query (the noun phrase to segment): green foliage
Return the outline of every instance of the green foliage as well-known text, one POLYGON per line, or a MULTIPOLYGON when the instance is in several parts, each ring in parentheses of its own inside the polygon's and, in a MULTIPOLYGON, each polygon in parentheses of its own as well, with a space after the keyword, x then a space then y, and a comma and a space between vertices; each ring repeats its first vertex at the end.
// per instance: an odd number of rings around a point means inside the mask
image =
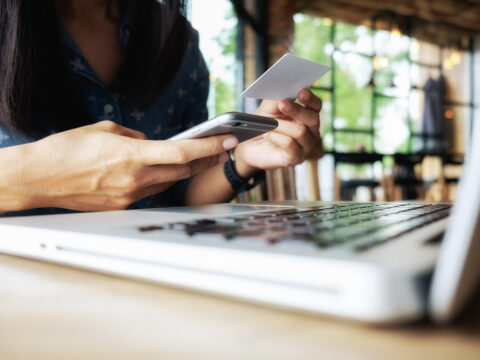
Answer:
POLYGON ((342 66, 339 64, 335 64, 335 94, 336 98, 335 109, 335 117, 340 124, 336 124, 336 128, 343 127, 351 129, 366 128, 370 128, 371 124, 372 96, 372 88, 366 84, 357 84, 348 66, 342 66), (345 124, 341 123, 345 120, 345 124))
POLYGON ((325 24, 325 21, 320 18, 301 14, 297 14, 295 18, 296 19, 295 28, 295 50, 297 55, 318 62, 329 65, 330 63, 330 55, 325 52, 325 45, 330 44, 331 30, 331 26, 325 24))
POLYGON ((221 114, 226 112, 235 111, 236 106, 235 101, 235 92, 233 87, 229 85, 220 78, 215 79, 213 84, 215 93, 215 108, 216 114, 221 114))
POLYGON ((227 56, 235 56, 236 48, 237 27, 235 26, 230 28, 225 28, 220 34, 212 39, 222 48, 222 55, 227 56))
MULTIPOLYGON (((373 68, 372 30, 367 27, 338 22, 334 23, 329 19, 314 17, 299 13, 295 17, 295 48, 298 55, 333 67, 333 71, 328 74, 315 84, 313 90, 324 99, 329 94, 327 101, 331 104, 329 109, 322 109, 321 120, 327 122, 322 128, 326 149, 345 152, 374 151, 372 135, 368 133, 358 133, 333 132, 333 128, 361 129, 368 130, 372 129, 372 117, 390 113, 386 109, 393 106, 393 101, 376 102, 376 113, 372 114, 374 90, 381 93, 392 88, 395 77, 399 76, 399 64, 406 61, 408 56, 407 49, 392 48, 388 42, 389 32, 380 34, 387 43, 383 50, 390 50, 388 56, 389 66, 380 71, 376 72, 374 82, 372 82, 373 68), (334 93, 330 94, 330 88, 333 84, 334 93)), ((408 148, 408 136, 404 139, 397 139, 396 151, 406 152, 408 148)), ((382 118, 384 122, 390 120, 382 118)))
MULTIPOLYGON (((361 26, 345 23, 339 22, 335 22, 335 37, 334 42, 336 47, 340 48, 347 43, 350 45, 356 44, 361 36, 371 36, 371 29, 361 26), (365 30, 359 33, 357 29, 365 30)), ((371 49, 363 52, 367 54, 371 54, 371 49)))
MULTIPOLYGON (((353 129, 370 127, 372 89, 366 84, 358 84, 352 72, 350 61, 367 61, 359 56, 348 57, 341 55, 343 60, 338 59, 333 65, 335 69, 320 80, 314 86, 328 87, 335 82, 335 103, 330 105, 329 113, 326 113, 324 105, 321 116, 321 120, 329 123, 321 129, 325 138, 332 136, 332 111, 335 115, 334 123, 336 128, 348 128, 353 129), (336 78, 332 79, 334 73, 336 78), (330 108, 333 104, 334 109, 330 108)), ((335 29, 331 26, 331 21, 302 14, 295 17, 295 46, 297 54, 308 59, 332 66, 332 53, 334 49, 331 36, 334 30, 336 45, 348 41, 355 44, 359 37, 356 32, 356 26, 340 23, 335 23, 335 29)), ((335 137, 336 151, 358 151, 362 149, 371 150, 371 140, 369 135, 337 133, 335 137)), ((326 92, 314 91, 324 99, 326 92)), ((326 149, 333 150, 329 145, 325 144, 326 149)), ((367 62, 367 71, 371 71, 367 62)))
MULTIPOLYGON (((308 16, 307 15, 297 14, 295 17, 295 51, 298 56, 327 65, 331 66, 331 57, 327 52, 325 48, 329 46, 331 37, 331 26, 326 24, 321 18, 308 16)), ((321 86, 327 87, 331 86, 331 75, 330 74, 321 78, 319 82, 314 85, 321 86)))
POLYGON ((390 65, 387 67, 376 72, 375 76, 375 80, 376 90, 381 93, 390 87, 392 87, 394 77, 402 74, 397 74, 393 69, 394 65, 403 62, 408 62, 408 51, 404 50, 393 55, 388 57, 390 65))
MULTIPOLYGON (((222 50, 222 55, 229 59, 229 64, 225 65, 225 70, 231 72, 235 71, 234 67, 235 61, 237 30, 236 21, 227 21, 224 23, 235 24, 230 26, 225 25, 220 34, 213 38, 213 39, 222 50)), ((215 93, 215 110, 216 114, 219 114, 230 111, 235 111, 236 107, 235 98, 235 88, 234 84, 228 84, 224 79, 216 78, 213 82, 213 90, 215 93)), ((232 8, 226 16, 225 20, 233 20, 237 18, 232 8)))

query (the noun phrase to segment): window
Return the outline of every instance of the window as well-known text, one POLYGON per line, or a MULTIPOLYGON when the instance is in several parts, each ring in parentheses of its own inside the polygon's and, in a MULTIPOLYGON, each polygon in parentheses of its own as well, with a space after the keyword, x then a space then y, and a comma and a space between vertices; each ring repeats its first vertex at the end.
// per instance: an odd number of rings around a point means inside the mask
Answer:
POLYGON ((191 22, 194 28, 199 31, 200 37, 200 48, 204 57, 210 72, 210 87, 208 103, 209 117, 212 117, 218 114, 230 111, 235 111, 236 107, 236 63, 235 59, 236 49, 237 18, 233 9, 231 2, 227 0, 209 0, 207 5, 205 1, 199 0, 191 0, 190 16, 191 22))
POLYGON ((367 152, 384 154, 425 152, 433 150, 426 145, 432 142, 442 142, 449 153, 463 153, 472 116, 471 81, 470 52, 444 48, 409 37, 398 32, 382 30, 339 22, 326 18, 297 14, 295 18, 295 46, 297 55, 331 66, 333 70, 313 85, 312 90, 324 100, 321 116, 325 149, 332 152, 367 152), (424 102, 423 86, 429 78, 438 78, 443 73, 447 88, 444 104, 445 129, 446 137, 435 134, 425 135, 421 130, 424 102))

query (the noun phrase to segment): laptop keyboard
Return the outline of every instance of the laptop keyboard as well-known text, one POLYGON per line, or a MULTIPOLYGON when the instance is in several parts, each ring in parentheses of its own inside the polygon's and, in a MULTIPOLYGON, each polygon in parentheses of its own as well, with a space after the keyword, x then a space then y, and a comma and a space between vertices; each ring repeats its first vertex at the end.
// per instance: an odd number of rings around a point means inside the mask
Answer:
POLYGON ((238 238, 255 238, 273 245, 287 240, 310 242, 322 249, 341 246, 357 251, 363 251, 377 245, 393 239, 431 223, 449 217, 451 205, 445 204, 392 203, 339 203, 308 207, 276 210, 244 215, 238 215, 222 218, 206 219, 149 226, 139 227, 142 232, 154 231, 183 232, 194 239, 196 235, 215 234, 223 236, 225 240, 232 241, 238 238))

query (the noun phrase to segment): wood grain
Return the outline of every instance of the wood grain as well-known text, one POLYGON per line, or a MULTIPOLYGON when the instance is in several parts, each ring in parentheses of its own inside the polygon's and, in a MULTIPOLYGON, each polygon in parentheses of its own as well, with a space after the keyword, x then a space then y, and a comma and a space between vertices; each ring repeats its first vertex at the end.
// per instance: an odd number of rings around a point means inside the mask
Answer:
POLYGON ((480 359, 480 318, 479 303, 458 323, 447 327, 435 327, 427 322, 401 327, 377 327, 273 309, 115 277, 0 254, 0 359, 185 359, 460 359, 480 359))

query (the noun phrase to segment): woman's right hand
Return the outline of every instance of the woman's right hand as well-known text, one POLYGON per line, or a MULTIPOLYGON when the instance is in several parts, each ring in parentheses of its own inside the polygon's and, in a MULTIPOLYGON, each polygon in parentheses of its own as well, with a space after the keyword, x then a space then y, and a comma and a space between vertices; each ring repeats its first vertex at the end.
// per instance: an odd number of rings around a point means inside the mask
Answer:
POLYGON ((21 146, 17 158, 15 181, 10 186, 10 198, 15 195, 23 201, 17 201, 17 209, 8 209, 0 208, 0 212, 40 207, 58 207, 83 211, 98 211, 123 209, 137 200, 163 191, 179 180, 190 177, 207 168, 219 163, 219 155, 232 148, 238 143, 237 139, 230 135, 212 137, 201 139, 173 141, 148 141, 143 133, 123 127, 111 121, 104 121, 99 123, 55 134, 38 141, 21 146))

